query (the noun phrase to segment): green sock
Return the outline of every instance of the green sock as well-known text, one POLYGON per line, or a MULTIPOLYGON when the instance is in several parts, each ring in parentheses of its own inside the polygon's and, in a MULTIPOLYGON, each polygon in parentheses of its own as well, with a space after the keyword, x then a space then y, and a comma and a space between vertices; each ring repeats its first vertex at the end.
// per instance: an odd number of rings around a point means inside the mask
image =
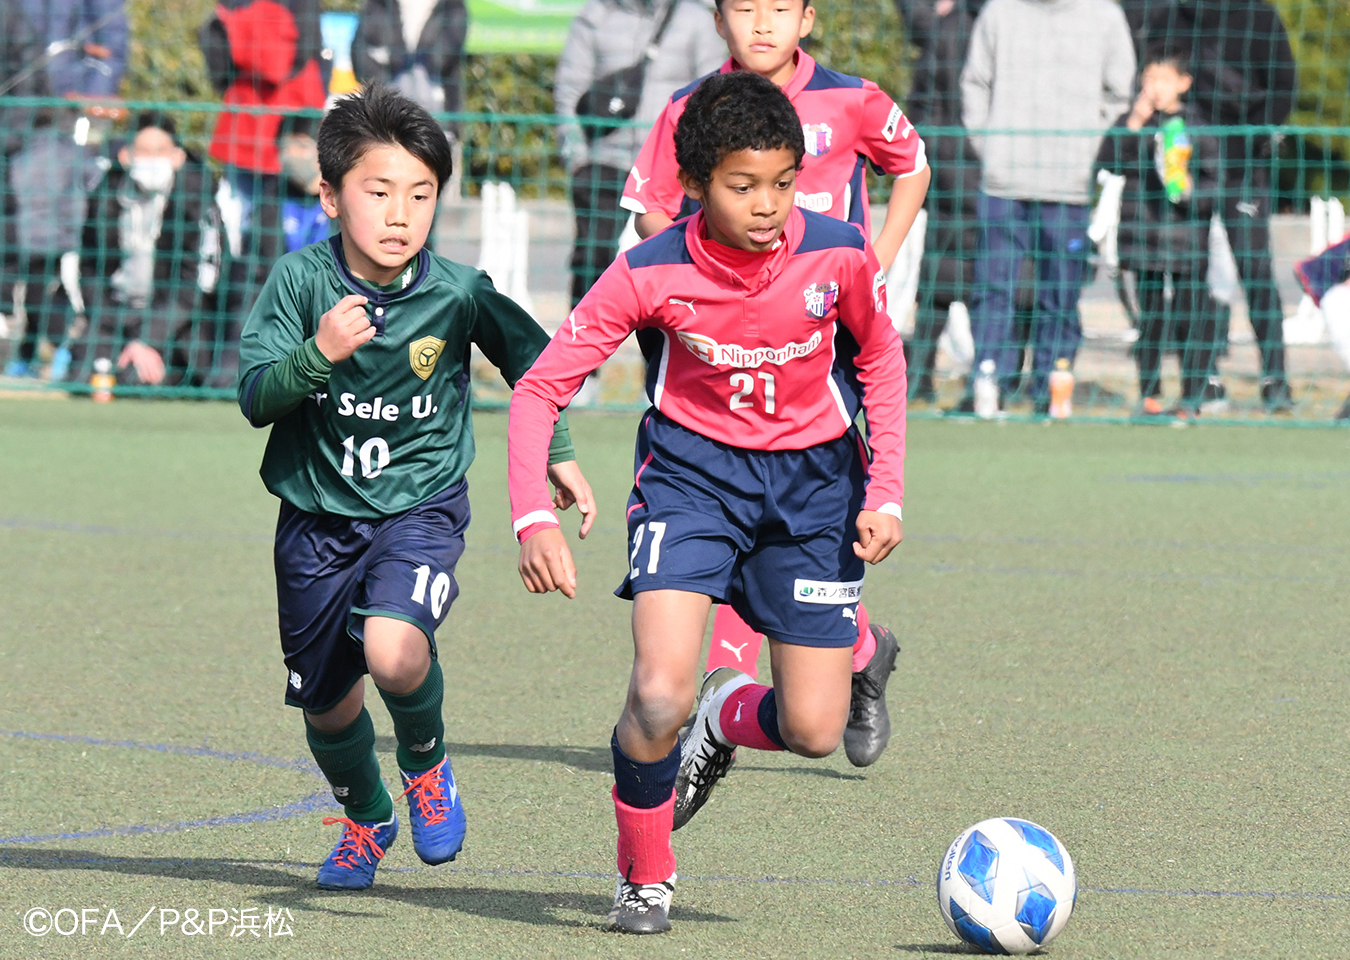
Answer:
POLYGON ((392 799, 381 777, 375 750, 375 732, 370 714, 364 707, 357 718, 345 729, 332 733, 320 731, 305 719, 307 741, 316 762, 332 787, 334 796, 343 805, 348 819, 364 822, 387 822, 393 815, 392 799))
POLYGON ((411 773, 419 773, 435 767, 445 756, 443 714, 443 675, 438 662, 433 659, 428 674, 419 688, 408 694, 394 694, 381 689, 379 691, 391 715, 398 744, 396 753, 399 769, 411 773))

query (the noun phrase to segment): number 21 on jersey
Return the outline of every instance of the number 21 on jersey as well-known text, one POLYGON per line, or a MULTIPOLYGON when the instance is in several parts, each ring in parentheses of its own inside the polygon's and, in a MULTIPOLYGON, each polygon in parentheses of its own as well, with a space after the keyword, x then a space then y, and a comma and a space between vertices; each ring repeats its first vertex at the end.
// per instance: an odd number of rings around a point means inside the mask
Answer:
MULTIPOLYGON (((744 372, 730 375, 730 385, 735 391, 730 399, 730 410, 755 407, 756 378, 744 372)), ((771 373, 759 372, 757 376, 763 385, 763 406, 766 413, 772 415, 776 412, 775 389, 775 378, 771 373)))

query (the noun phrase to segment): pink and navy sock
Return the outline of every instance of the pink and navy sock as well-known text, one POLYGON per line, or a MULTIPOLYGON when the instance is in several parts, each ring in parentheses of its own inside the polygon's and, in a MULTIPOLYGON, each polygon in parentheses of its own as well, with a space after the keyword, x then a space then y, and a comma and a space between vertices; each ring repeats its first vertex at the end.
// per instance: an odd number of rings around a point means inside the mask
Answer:
POLYGON ((664 759, 649 763, 632 759, 620 747, 615 733, 611 741, 615 773, 615 785, 612 792, 618 827, 617 867, 620 874, 633 883, 647 884, 667 881, 675 872, 675 859, 670 841, 673 828, 674 785, 680 759, 679 743, 664 759))
POLYGON ((778 751, 787 749, 778 725, 778 715, 775 693, 772 687, 755 684, 746 684, 728 695, 719 712, 719 723, 724 740, 730 744, 763 750, 778 751))

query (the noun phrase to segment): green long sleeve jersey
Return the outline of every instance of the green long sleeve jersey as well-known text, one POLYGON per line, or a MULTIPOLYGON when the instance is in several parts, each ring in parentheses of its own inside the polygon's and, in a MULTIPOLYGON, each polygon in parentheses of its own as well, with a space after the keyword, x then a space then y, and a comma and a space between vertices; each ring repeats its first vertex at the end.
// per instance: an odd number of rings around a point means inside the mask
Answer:
MULTIPOLYGON (((275 265, 246 322, 241 339, 238 397, 243 414, 257 427, 273 424, 260 471, 268 491, 304 511, 375 520, 408 511, 463 478, 474 457, 469 368, 471 345, 476 344, 513 387, 548 343, 548 335, 513 301, 496 291, 486 274, 421 250, 390 290, 372 287, 351 274, 343 258, 340 235, 283 256, 275 265), (314 339, 321 316, 350 293, 368 297, 367 314, 378 333, 348 359, 332 364, 320 353, 314 339)), ((550 450, 550 464, 574 458, 565 418, 559 418, 550 450)))

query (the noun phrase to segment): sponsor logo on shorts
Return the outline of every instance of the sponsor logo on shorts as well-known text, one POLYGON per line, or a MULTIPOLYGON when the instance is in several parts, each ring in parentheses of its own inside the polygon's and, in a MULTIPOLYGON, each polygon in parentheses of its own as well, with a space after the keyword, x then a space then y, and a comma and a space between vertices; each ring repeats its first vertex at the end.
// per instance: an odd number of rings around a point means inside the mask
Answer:
POLYGON ((753 369, 767 363, 781 366, 791 360, 807 356, 820 346, 823 340, 822 334, 817 330, 805 343, 790 342, 780 347, 760 347, 748 348, 735 344, 721 344, 709 337, 695 333, 680 331, 676 335, 690 352, 706 363, 715 366, 728 366, 753 369))
POLYGON ((410 363, 413 373, 423 380, 427 380, 433 371, 446 344, 445 340, 429 336, 413 342, 409 345, 410 363))
POLYGON ((837 282, 830 281, 812 284, 804 290, 805 307, 808 314, 818 319, 823 319, 836 304, 839 293, 839 286, 837 282))
POLYGON ((819 213, 826 213, 832 209, 833 203, 833 195, 827 191, 811 194, 805 194, 799 191, 795 195, 795 206, 819 213))
POLYGON ((817 124, 803 124, 803 130, 806 152, 813 157, 822 156, 830 151, 832 143, 832 128, 825 123, 817 124))
POLYGON ((861 600, 863 580, 848 582, 833 582, 796 579, 794 583, 794 597, 797 602, 810 604, 843 605, 855 604, 861 600))
POLYGON ((296 671, 289 671, 289 684, 296 690, 300 690, 302 686, 302 678, 296 671))

